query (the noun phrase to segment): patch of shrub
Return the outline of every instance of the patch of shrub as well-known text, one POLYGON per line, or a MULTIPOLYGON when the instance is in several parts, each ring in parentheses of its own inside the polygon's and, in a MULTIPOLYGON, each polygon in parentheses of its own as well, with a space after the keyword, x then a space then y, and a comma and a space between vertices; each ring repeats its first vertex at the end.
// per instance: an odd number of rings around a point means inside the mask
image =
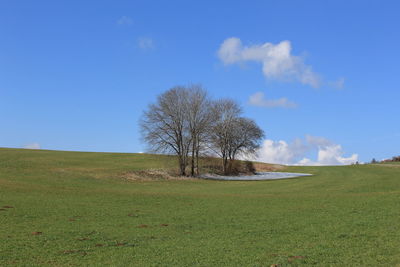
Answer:
POLYGON ((232 175, 249 174, 253 174, 257 171, 256 170, 252 161, 240 161, 234 160, 236 161, 230 162, 228 170, 228 175, 232 175))
MULTIPOLYGON (((228 165, 228 175, 253 174, 256 172, 256 168, 253 162, 249 161, 242 161, 237 160, 230 162, 228 165)), ((208 157, 210 158, 206 157, 205 158, 201 158, 200 163, 201 173, 211 173, 221 175, 225 175, 219 159, 208 157)))
POLYGON ((253 162, 250 161, 246 161, 245 164, 246 171, 250 173, 254 174, 256 173, 256 169, 253 162))
POLYGON ((400 156, 396 156, 392 158, 392 161, 395 162, 400 162, 400 156))
POLYGON ((400 156, 396 156, 392 157, 392 159, 388 159, 382 161, 384 162, 400 162, 400 156))

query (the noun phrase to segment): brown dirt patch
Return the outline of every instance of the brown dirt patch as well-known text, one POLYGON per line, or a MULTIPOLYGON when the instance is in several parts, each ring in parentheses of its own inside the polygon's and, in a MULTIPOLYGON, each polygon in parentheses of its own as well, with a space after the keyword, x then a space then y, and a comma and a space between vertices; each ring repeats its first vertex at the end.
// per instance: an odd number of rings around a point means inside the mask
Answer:
POLYGON ((44 233, 40 232, 33 232, 30 234, 35 235, 41 235, 44 233))
POLYGON ((103 247, 105 245, 103 244, 95 244, 95 247, 103 247))
POLYGON ((194 178, 189 177, 179 176, 172 172, 173 171, 169 171, 158 169, 151 169, 147 170, 127 172, 120 175, 123 179, 130 181, 141 181, 162 180, 189 180, 194 178))
POLYGON ((136 227, 140 228, 148 228, 149 226, 145 224, 142 224, 136 227))
POLYGON ((6 209, 15 208, 12 206, 6 206, 8 205, 2 207, 2 208, 6 209))
POLYGON ((303 259, 306 257, 302 256, 292 256, 288 258, 288 262, 292 262, 297 259, 303 259))
POLYGON ((285 166, 276 164, 269 164, 257 162, 253 164, 257 172, 262 172, 279 171, 285 169, 285 166))
POLYGON ((166 224, 160 224, 160 226, 161 226, 165 227, 170 225, 166 224))
POLYGON ((0 208, 0 211, 6 211, 6 209, 2 208, 0 208))
POLYGON ((71 221, 76 221, 81 218, 83 217, 81 216, 75 216, 71 217, 67 220, 69 221, 73 222, 71 221))

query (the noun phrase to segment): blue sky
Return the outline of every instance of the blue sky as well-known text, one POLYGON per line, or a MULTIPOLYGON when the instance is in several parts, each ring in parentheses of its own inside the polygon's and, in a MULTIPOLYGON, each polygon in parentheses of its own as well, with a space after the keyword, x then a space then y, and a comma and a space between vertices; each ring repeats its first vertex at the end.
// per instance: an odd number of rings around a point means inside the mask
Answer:
POLYGON ((396 1, 35 1, 2 0, 0 6, 0 147, 39 147, 45 149, 93 151, 134 152, 144 151, 145 145, 141 143, 137 122, 143 110, 159 94, 177 84, 200 83, 215 97, 232 97, 243 105, 246 116, 254 118, 267 134, 260 156, 261 160, 292 164, 349 163, 353 160, 366 161, 386 158, 400 154, 400 126, 395 115, 399 113, 400 56, 399 51, 400 2, 396 1))

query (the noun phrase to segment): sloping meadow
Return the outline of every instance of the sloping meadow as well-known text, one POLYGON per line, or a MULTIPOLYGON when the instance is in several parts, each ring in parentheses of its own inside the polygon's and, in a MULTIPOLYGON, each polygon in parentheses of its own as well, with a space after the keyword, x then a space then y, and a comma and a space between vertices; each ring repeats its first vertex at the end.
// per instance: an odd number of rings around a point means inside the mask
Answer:
POLYGON ((174 157, 143 154, 118 154, 0 149, 0 253, 0 265, 60 266, 69 265, 187 266, 282 266, 297 265, 338 266, 393 265, 400 264, 400 254, 398 248, 400 244, 400 169, 395 166, 365 165, 338 167, 288 167, 283 171, 313 173, 314 176, 286 180, 247 182, 243 181, 211 181, 196 179, 166 179, 164 173, 156 173, 162 170, 174 177, 175 161, 174 157), (124 175, 143 173, 153 172, 155 179, 126 179, 124 175))

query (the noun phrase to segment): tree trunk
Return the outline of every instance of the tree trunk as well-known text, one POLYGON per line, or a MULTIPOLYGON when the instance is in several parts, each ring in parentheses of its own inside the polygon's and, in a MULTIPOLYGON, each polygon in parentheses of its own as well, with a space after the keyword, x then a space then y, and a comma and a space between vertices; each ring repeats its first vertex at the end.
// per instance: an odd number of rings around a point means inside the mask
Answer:
POLYGON ((182 176, 186 176, 186 166, 185 159, 181 156, 179 156, 179 161, 180 175, 182 176))
POLYGON ((196 144, 195 140, 193 140, 192 149, 191 165, 191 176, 194 177, 195 175, 195 156, 196 144))
POLYGON ((199 145, 196 149, 196 174, 199 175, 199 145))
POLYGON ((228 165, 227 167, 228 163, 228 160, 225 156, 223 159, 223 172, 226 176, 228 173, 228 165))
POLYGON ((186 169, 184 165, 185 164, 182 164, 180 170, 181 168, 180 175, 182 176, 186 176, 186 170, 184 169, 186 169))

